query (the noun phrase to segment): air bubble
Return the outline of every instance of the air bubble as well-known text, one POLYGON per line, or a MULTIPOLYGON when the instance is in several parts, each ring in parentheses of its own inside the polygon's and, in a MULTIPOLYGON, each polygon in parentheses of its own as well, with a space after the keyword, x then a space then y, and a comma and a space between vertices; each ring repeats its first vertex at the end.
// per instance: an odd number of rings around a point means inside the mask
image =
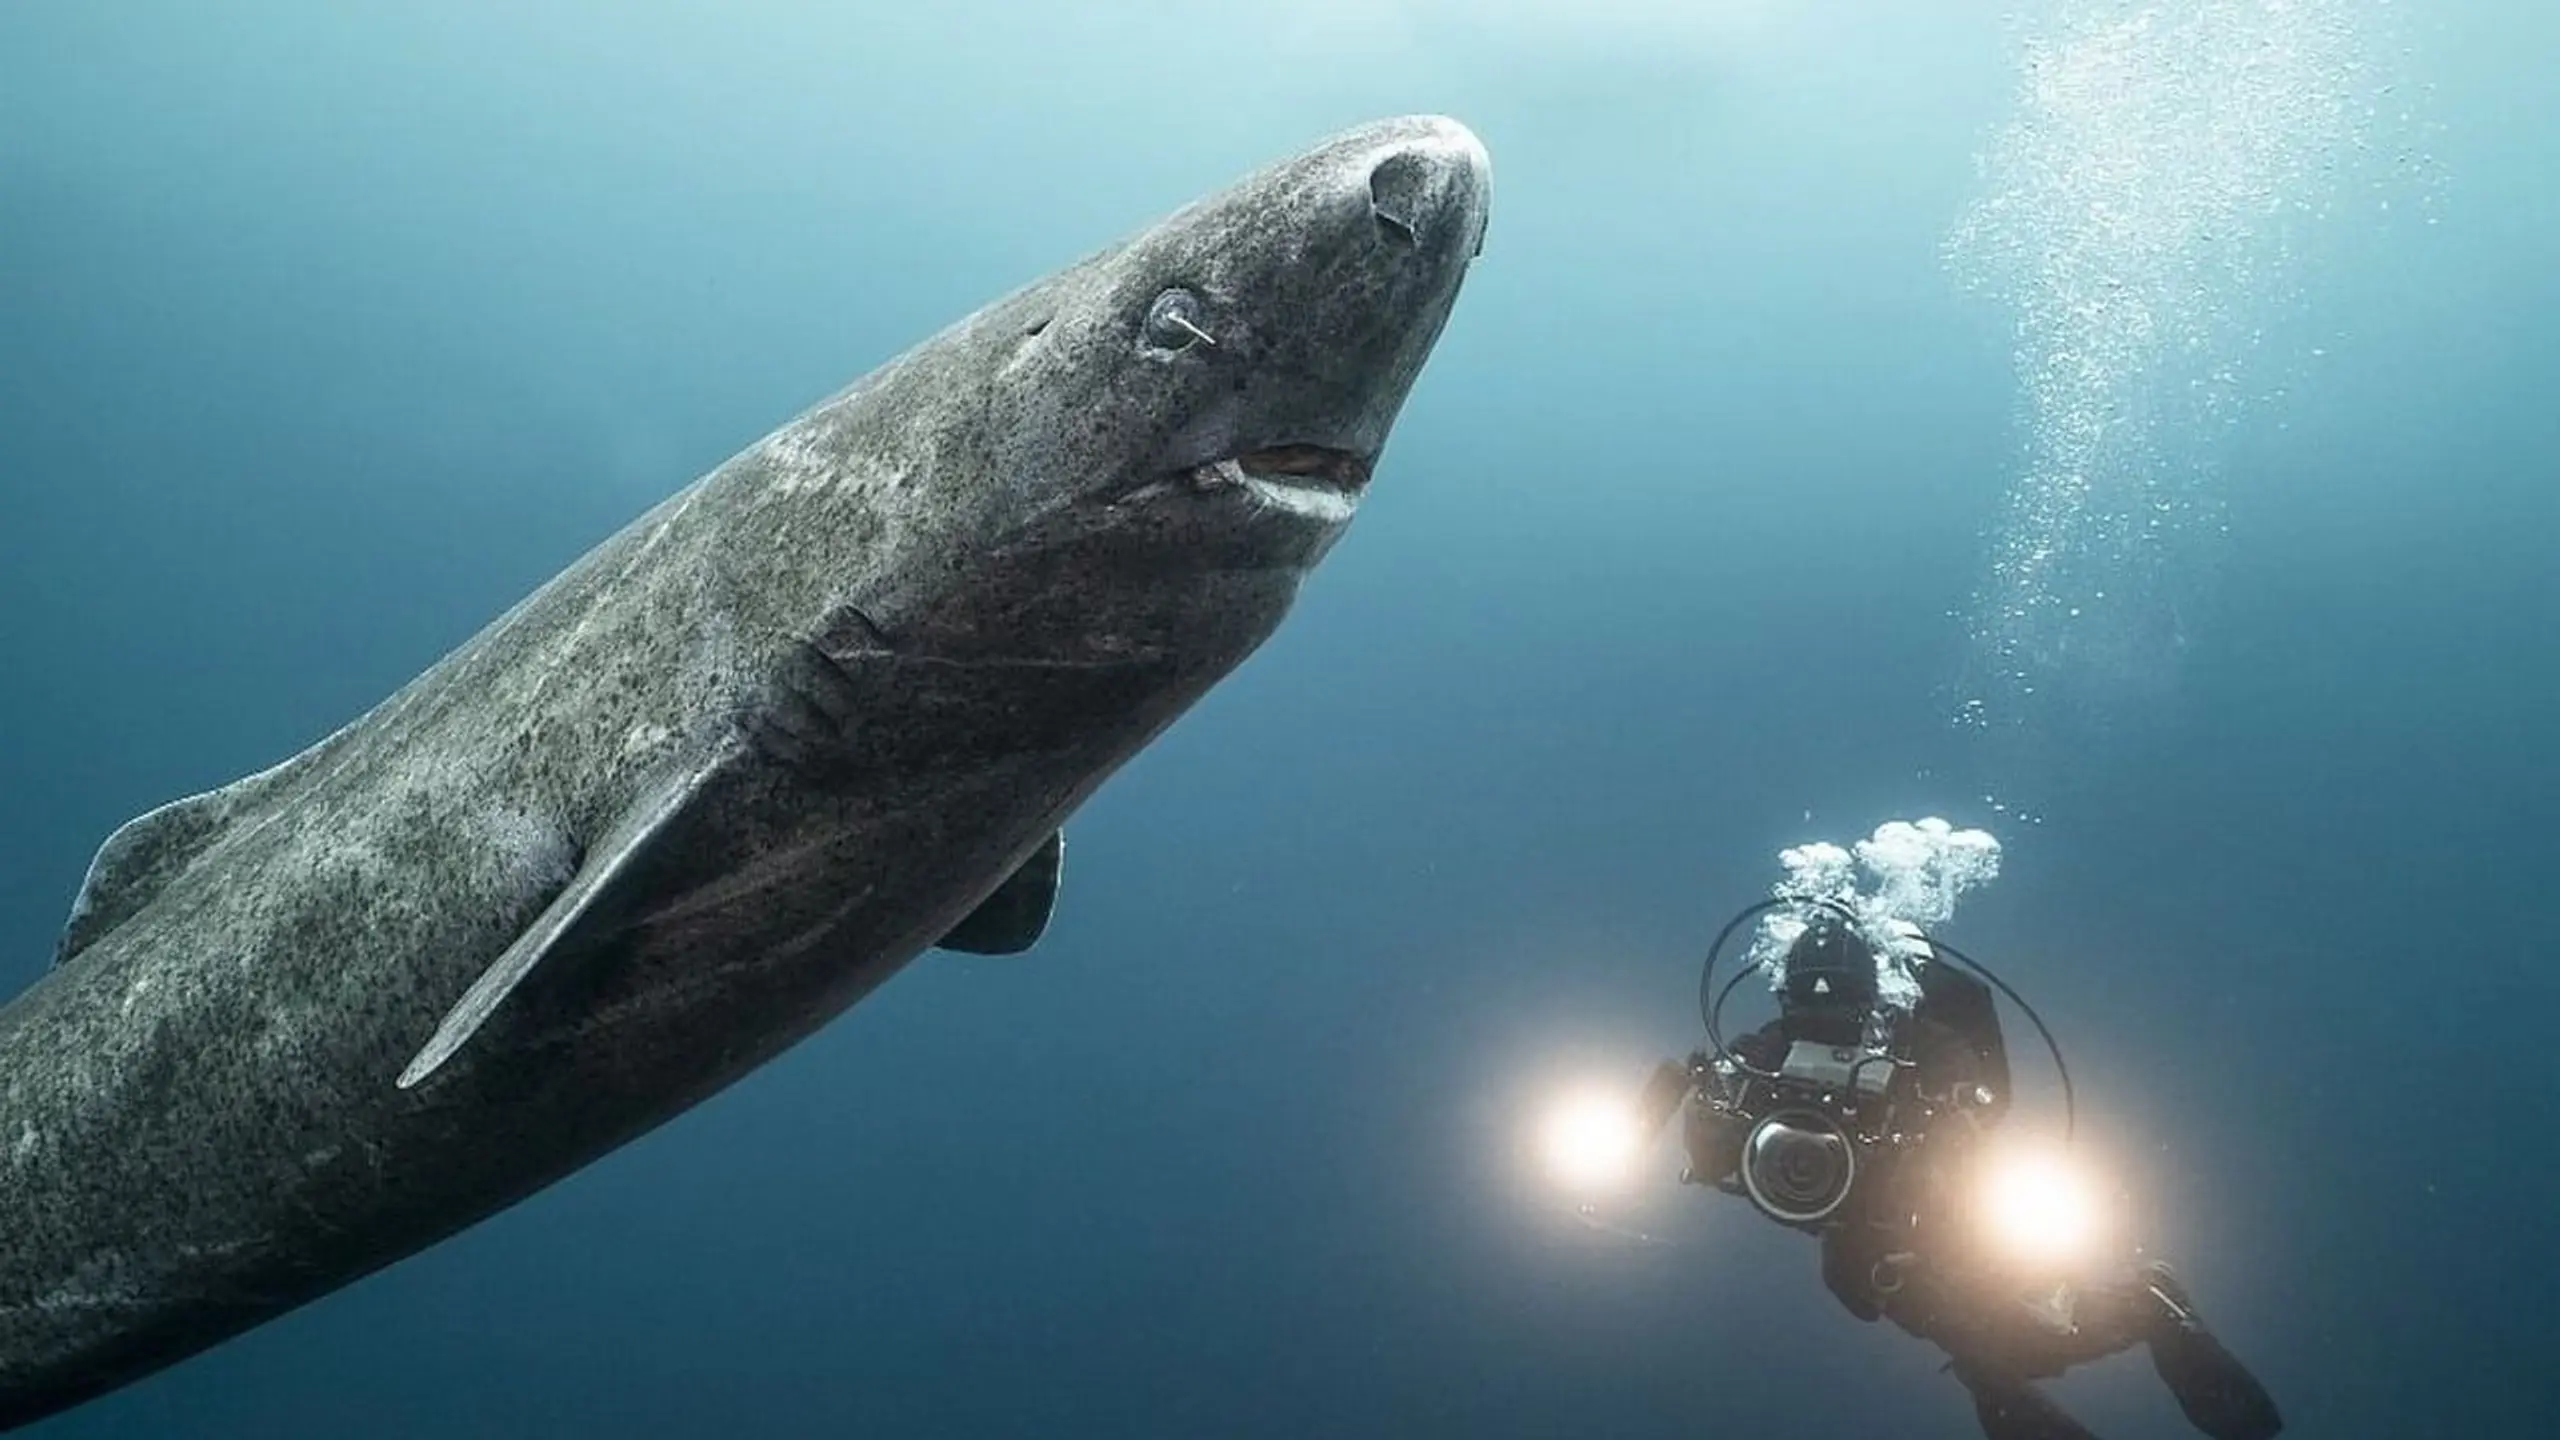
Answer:
POLYGON ((1950 234, 1945 255, 1957 281, 2013 310, 2026 452, 1993 532, 1987 579, 1970 613, 1974 660, 1967 724, 2029 721, 2056 705, 2097 713, 2164 689, 2187 639, 2177 613, 2210 569, 2223 506, 2211 447, 2232 423, 2283 395, 2273 370, 2302 356, 2268 355, 2300 298, 2294 216, 2325 214, 2342 179, 2389 170, 2416 147, 2382 144, 2371 161, 2355 159, 2397 79, 2373 73, 2373 13, 2362 0, 2062 0, 2057 17, 2023 36, 2017 108, 1983 158, 1984 189, 1950 234), (2121 595, 2099 614, 2087 602, 2121 595))

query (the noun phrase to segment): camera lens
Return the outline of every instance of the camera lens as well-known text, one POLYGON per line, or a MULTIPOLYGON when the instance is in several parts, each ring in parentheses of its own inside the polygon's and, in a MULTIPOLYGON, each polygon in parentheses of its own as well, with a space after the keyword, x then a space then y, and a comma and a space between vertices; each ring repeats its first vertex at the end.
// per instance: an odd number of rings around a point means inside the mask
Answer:
POLYGON ((1854 1153, 1846 1135, 1828 1118, 1809 1111, 1789 1111, 1767 1117, 1754 1127, 1746 1143, 1742 1169, 1746 1190, 1756 1205, 1774 1218, 1789 1224, 1812 1224, 1830 1216, 1845 1200, 1854 1178, 1854 1153))

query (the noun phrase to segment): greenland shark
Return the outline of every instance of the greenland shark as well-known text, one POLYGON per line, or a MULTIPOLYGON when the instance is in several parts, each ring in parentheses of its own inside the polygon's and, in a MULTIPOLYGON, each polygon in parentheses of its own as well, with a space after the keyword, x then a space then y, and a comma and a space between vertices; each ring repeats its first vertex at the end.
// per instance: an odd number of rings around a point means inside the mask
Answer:
POLYGON ((632 522, 361 718, 273 768, 143 814, 107 839, 78 894, 52 970, 0 1010, 0 1428, 30 1421, 138 1379, 428 1246, 546 1186, 717 1092, 842 1012, 928 948, 1020 952, 1046 927, 1061 870, 1061 824, 1103 781, 1274 633, 1305 577, 1340 536, 1482 243, 1490 197, 1487 153, 1456 121, 1410 116, 1342 133, 972 314, 809 410, 632 522))

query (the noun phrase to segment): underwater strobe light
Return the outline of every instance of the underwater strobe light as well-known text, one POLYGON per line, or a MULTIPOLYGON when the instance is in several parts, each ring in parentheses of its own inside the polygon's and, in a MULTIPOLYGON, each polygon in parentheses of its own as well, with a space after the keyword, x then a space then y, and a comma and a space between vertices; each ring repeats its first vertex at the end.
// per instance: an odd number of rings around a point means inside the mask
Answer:
POLYGON ((1784 1224, 1810 1226, 1830 1218, 1845 1202, 1857 1178, 1856 1147, 1837 1121, 1816 1109, 1788 1108, 1766 1115, 1753 1124, 1745 1140, 1739 1170, 1748 1197, 1760 1210, 1784 1224))
POLYGON ((2067 1269, 2089 1260, 2106 1238, 2108 1217, 2092 1177, 2066 1153, 2052 1148, 2017 1146, 1988 1156, 1977 1181, 1978 1220, 1994 1251, 2014 1266, 2034 1270, 2067 1269))
POLYGON ((1565 1095, 1548 1114, 1541 1137, 1544 1161, 1551 1175, 1570 1191, 1588 1196, 1620 1187, 1630 1178, 1644 1149, 1644 1129, 1627 1098, 1603 1087, 1594 1087, 1565 1095))

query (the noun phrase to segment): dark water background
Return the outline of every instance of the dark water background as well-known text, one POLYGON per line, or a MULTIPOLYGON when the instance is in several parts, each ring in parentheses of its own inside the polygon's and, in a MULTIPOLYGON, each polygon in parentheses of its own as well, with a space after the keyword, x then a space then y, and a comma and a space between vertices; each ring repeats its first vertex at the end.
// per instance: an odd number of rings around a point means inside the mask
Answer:
MULTIPOLYGON (((817 397, 978 303, 1340 124, 1415 109, 1467 118, 1497 157, 1493 240, 1355 527, 1279 637, 1080 816, 1063 913, 1036 955, 1002 962, 936 956, 736 1090, 462 1238, 40 1431, 46 1436, 1971 1435, 1962 1395, 1917 1342, 1846 1318, 1818 1288, 1810 1245, 1662 1173, 1628 1215, 1671 1244, 1637 1245, 1568 1224, 1518 1153, 1539 1098, 1565 1077, 1626 1076, 1692 1040, 1692 966, 1712 925, 1775 878, 1778 847, 1931 812, 2002 833, 2008 872, 1949 931, 2031 993, 2071 1047, 2096 1138, 2144 1195, 2156 1236, 2307 1437, 2529 1434, 2560 1401, 2553 971, 2560 532, 2560 104, 2548 80, 2560 12, 2518 0, 2405 13, 2384 60, 2431 108, 2437 225, 2355 188, 2296 248, 2301 293, 2266 347, 2304 360, 2288 394, 2215 441, 2231 535, 2172 686, 2103 734, 2061 734, 2042 824, 1988 811, 1982 755, 1945 721, 1971 594, 2020 444, 2003 314, 1951 282, 1939 248, 2019 87, 1999 5, 1799 5, 1405 6, 140 3, 0 7, 0 990, 38 976, 92 847, 124 817, 279 759, 378 699, 631 516, 817 397)), ((2108 1435, 2186 1433, 2145 1366, 2126 1357, 2063 1386, 2108 1435)))

